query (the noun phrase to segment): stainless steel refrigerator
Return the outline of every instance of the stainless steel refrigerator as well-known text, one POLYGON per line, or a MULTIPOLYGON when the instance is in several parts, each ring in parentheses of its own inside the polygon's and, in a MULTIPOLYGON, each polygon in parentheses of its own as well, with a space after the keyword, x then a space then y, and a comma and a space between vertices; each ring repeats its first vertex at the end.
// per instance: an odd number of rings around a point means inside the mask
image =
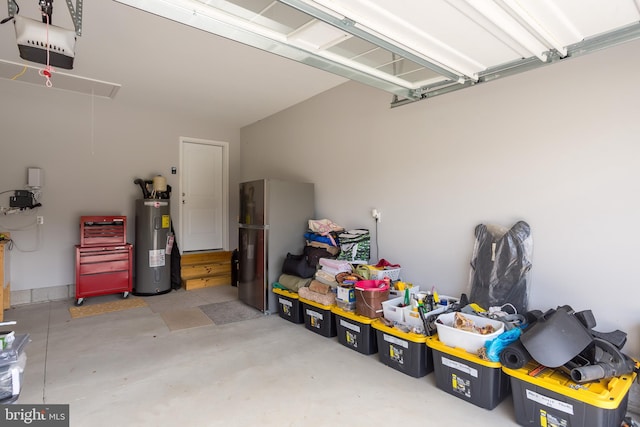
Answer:
POLYGON ((308 228, 308 220, 315 217, 314 184, 310 183, 294 182, 271 179, 263 179, 240 184, 239 240, 239 255, 238 292, 240 300, 266 313, 273 313, 277 311, 276 299, 271 289, 272 285, 280 276, 283 262, 288 252, 297 254, 302 253, 305 244, 304 235, 308 228))

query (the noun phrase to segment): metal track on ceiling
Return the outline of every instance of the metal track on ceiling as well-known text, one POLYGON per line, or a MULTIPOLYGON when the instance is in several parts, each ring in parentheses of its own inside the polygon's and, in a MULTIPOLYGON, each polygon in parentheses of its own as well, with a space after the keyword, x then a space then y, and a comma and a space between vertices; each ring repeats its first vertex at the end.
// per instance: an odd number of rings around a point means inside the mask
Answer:
POLYGON ((469 81, 459 84, 451 82, 443 82, 421 88, 421 95, 419 99, 400 99, 394 98, 391 103, 391 107, 396 107, 441 95, 469 87, 507 77, 535 69, 611 47, 640 38, 640 22, 620 29, 586 39, 567 47, 567 54, 564 58, 551 52, 547 62, 540 61, 536 58, 528 58, 491 68, 479 74, 477 82, 469 81))
POLYGON ((562 4, 548 0, 439 0, 404 2, 381 0, 374 2, 363 0, 206 0, 114 0, 121 3, 288 58, 380 89, 393 94, 392 107, 430 98, 548 65, 622 43, 640 38, 640 6, 633 0, 594 0, 586 7, 581 0, 565 0, 562 4), (453 21, 449 24, 441 21, 440 14, 453 21))

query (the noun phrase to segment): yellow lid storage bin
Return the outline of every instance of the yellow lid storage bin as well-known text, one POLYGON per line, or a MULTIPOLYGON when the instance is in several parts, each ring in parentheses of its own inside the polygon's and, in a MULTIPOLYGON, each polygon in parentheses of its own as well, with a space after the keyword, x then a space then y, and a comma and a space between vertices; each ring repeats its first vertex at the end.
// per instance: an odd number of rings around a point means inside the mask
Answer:
POLYGON ((475 355, 461 348, 446 346, 437 336, 427 337, 426 345, 431 348, 437 387, 450 394, 475 405, 490 410, 496 407, 510 393, 510 379, 502 370, 502 365, 498 362, 493 362, 481 359, 475 355))
POLYGON ((335 317, 331 310, 336 305, 325 305, 303 298, 299 298, 300 302, 302 303, 305 327, 309 330, 320 335, 327 337, 334 337, 337 335, 335 317))
POLYGON ((510 377, 517 424, 525 426, 535 426, 546 427, 555 425, 577 427, 599 427, 620 426, 627 410, 628 393, 636 377, 636 373, 577 385, 568 375, 559 370, 541 367, 536 361, 531 361, 520 369, 510 369, 503 367, 502 370, 510 377))
POLYGON ((427 337, 416 333, 406 333, 397 328, 387 326, 379 319, 372 321, 372 326, 376 331, 379 360, 386 365, 391 367, 401 372, 416 378, 422 377, 433 371, 433 362, 430 349, 425 344, 427 337))
POLYGON ((335 316, 338 340, 341 344, 363 354, 368 355, 378 352, 376 333, 372 327, 373 319, 344 310, 337 306, 333 306, 332 311, 335 316))
POLYGON ((291 322, 298 324, 304 323, 303 310, 298 294, 287 290, 276 288, 271 289, 276 295, 278 303, 278 313, 280 317, 291 322))

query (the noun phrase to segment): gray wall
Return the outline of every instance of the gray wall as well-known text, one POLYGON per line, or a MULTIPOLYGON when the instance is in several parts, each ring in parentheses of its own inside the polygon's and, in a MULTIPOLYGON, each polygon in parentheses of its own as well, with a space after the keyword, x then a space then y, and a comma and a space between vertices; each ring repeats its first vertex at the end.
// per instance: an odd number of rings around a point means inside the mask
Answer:
POLYGON ((380 257, 402 264, 405 280, 453 294, 466 290, 475 224, 486 223, 509 225, 522 218, 532 226, 534 242, 531 306, 544 309, 570 303, 576 310, 593 309, 601 330, 620 328, 630 334, 627 352, 640 356, 640 311, 636 300, 637 282, 634 271, 639 256, 640 170, 637 166, 640 150, 637 140, 640 86, 631 77, 640 74, 639 41, 524 74, 395 109, 389 109, 390 95, 351 82, 239 131, 224 124, 182 116, 179 112, 144 111, 128 106, 121 96, 108 100, 34 86, 1 80, 0 192, 25 186, 27 167, 40 167, 43 171, 42 207, 37 213, 46 219, 42 227, 34 228, 35 218, 26 215, 0 216, 0 230, 12 229, 18 248, 11 253, 12 290, 45 289, 74 283, 73 246, 79 242, 78 217, 83 214, 106 213, 133 215, 133 200, 140 194, 132 179, 162 173, 177 190, 176 176, 170 175, 170 166, 178 166, 178 137, 185 136, 230 142, 230 248, 236 246, 237 181, 265 177, 308 180, 316 183, 317 216, 330 218, 346 227, 371 227, 380 247, 373 251, 373 261, 380 257), (375 207, 383 213, 376 237, 370 210, 375 207))
POLYGON ((628 354, 640 356, 637 264, 640 256, 640 178, 639 109, 640 87, 631 76, 640 75, 639 41, 548 67, 391 110, 389 94, 350 82, 241 130, 243 179, 271 177, 308 180, 316 184, 317 217, 331 219, 348 228, 372 228, 373 262, 380 257, 402 265, 404 279, 425 287, 435 286, 442 292, 453 295, 467 290, 474 227, 480 223, 509 226, 521 219, 531 224, 534 246, 530 307, 544 310, 568 303, 576 310, 593 309, 600 330, 619 328, 629 333, 628 354), (383 214, 377 232, 369 211, 375 207, 383 214), (380 253, 374 249, 376 236, 380 253))
MULTIPOLYGON (((0 103, 2 130, 0 138, 0 155, 3 163, 0 169, 0 191, 25 188, 28 167, 40 167, 43 173, 42 208, 13 215, 0 216, 0 230, 11 230, 17 247, 11 252, 11 285, 15 302, 22 302, 22 290, 65 286, 75 283, 74 245, 79 243, 79 219, 80 215, 105 214, 127 215, 129 219, 128 238, 132 243, 134 236, 134 199, 141 197, 141 191, 132 181, 137 177, 150 179, 157 174, 163 174, 173 189, 172 216, 177 227, 177 205, 178 175, 171 175, 171 166, 179 167, 179 136, 230 142, 230 187, 237 188, 239 155, 239 129, 208 120, 185 117, 178 112, 144 111, 128 106, 118 96, 113 100, 89 96, 1 79, 0 84, 0 103), (35 215, 44 215, 44 225, 35 228, 35 215)), ((230 223, 237 215, 237 191, 230 191, 230 223)), ((230 236, 230 246, 235 247, 237 239, 234 227, 230 236)), ((8 206, 9 194, 2 194, 1 206, 8 206)), ((40 292, 40 298, 47 299, 46 289, 40 292)))

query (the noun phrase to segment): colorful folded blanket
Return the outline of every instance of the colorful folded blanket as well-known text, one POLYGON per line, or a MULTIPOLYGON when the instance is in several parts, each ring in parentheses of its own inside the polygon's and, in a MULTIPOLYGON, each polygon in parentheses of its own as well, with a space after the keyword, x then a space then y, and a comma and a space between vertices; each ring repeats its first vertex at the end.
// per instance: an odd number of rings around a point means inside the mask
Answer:
POLYGON ((320 235, 316 233, 308 232, 304 234, 304 238, 308 241, 314 241, 323 243, 332 246, 337 246, 337 242, 329 237, 320 235))

